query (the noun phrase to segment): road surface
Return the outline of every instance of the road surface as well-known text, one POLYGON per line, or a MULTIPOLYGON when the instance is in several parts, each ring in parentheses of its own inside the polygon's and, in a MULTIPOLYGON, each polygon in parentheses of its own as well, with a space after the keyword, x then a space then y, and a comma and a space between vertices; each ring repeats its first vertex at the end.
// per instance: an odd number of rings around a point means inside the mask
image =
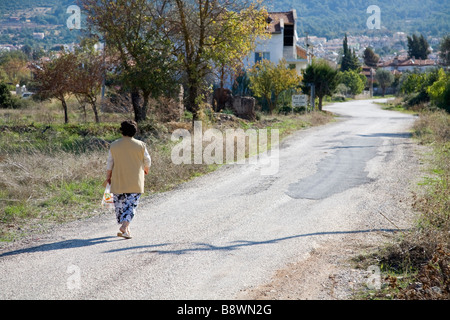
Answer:
POLYGON ((392 231, 409 226, 404 211, 394 196, 405 192, 400 168, 408 168, 411 157, 409 129, 414 120, 413 116, 381 109, 370 101, 354 101, 329 105, 325 109, 340 115, 337 122, 297 132, 282 142, 279 151, 279 171, 271 175, 261 175, 261 164, 227 165, 212 173, 194 180, 173 191, 153 196, 143 202, 132 224, 133 239, 127 240, 115 236, 118 227, 112 214, 90 219, 87 223, 75 222, 23 245, 7 246, 0 251, 0 299, 122 299, 125 293, 127 299, 235 299, 240 292, 262 285, 287 264, 305 259, 311 251, 327 241, 339 242, 351 235, 367 237, 375 233, 392 231))

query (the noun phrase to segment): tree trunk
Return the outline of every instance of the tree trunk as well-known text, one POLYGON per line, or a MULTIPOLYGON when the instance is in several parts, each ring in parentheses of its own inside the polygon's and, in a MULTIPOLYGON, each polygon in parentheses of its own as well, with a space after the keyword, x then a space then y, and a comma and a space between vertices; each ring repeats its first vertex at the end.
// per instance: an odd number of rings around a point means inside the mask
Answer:
POLYGON ((319 102, 318 107, 319 111, 322 111, 322 104, 323 96, 319 96, 318 99, 319 97, 319 102))
POLYGON ((143 103, 141 109, 141 113, 143 117, 143 121, 147 119, 147 113, 148 105, 150 94, 150 92, 144 92, 143 95, 143 103))
POLYGON ((63 123, 67 124, 69 122, 68 119, 68 111, 67 104, 63 95, 60 99, 60 101, 61 101, 64 112, 64 120, 65 122, 63 123))
POLYGON ((199 112, 199 107, 197 99, 198 95, 198 87, 196 83, 190 83, 188 88, 189 88, 187 101, 188 103, 188 109, 193 115, 193 121, 198 120, 199 112))
POLYGON ((135 117, 135 121, 137 122, 141 122, 145 120, 146 120, 146 111, 140 104, 140 94, 138 89, 134 88, 131 92, 131 99, 135 117))
POLYGON ((266 102, 267 100, 269 111, 268 109, 270 116, 272 113, 273 109, 273 105, 271 97, 272 96, 268 97, 270 96, 265 96, 266 102))
POLYGON ((91 99, 90 102, 91 105, 95 116, 95 121, 96 123, 100 123, 100 122, 97 109, 96 103, 95 99, 91 99))

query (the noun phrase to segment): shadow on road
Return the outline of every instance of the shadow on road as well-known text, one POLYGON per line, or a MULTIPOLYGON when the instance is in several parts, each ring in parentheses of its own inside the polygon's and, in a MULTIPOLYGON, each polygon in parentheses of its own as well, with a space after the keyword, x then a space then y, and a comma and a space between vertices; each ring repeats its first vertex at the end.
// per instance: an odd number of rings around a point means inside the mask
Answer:
POLYGON ((376 133, 364 135, 362 134, 361 134, 357 136, 365 137, 376 138, 376 137, 395 138, 410 138, 412 137, 412 133, 408 132, 402 132, 398 133, 376 133))
MULTIPOLYGON (((260 241, 238 240, 231 242, 231 244, 222 246, 205 243, 192 243, 192 246, 183 249, 163 250, 155 250, 156 247, 160 247, 172 245, 179 246, 175 243, 166 243, 124 247, 105 251, 102 253, 107 253, 145 249, 153 249, 147 253, 169 254, 178 255, 192 252, 213 251, 232 251, 237 249, 251 246, 275 244, 280 242, 298 238, 326 235, 353 234, 361 233, 382 232, 389 232, 391 233, 406 230, 390 229, 369 229, 367 230, 345 231, 340 231, 320 232, 296 235, 260 241)), ((123 241, 129 244, 129 240, 125 241, 120 238, 110 236, 97 238, 87 239, 75 239, 40 245, 38 246, 11 251, 0 254, 0 258, 3 257, 27 253, 42 252, 77 248, 110 243, 118 241, 123 241)))
POLYGON ((71 249, 81 247, 85 247, 102 244, 106 243, 111 242, 112 239, 118 239, 117 237, 110 236, 104 237, 88 239, 78 239, 66 240, 52 243, 44 244, 37 246, 6 252, 0 254, 0 258, 2 257, 21 254, 25 253, 42 252, 57 250, 66 249, 71 249))
MULTIPOLYGON (((342 231, 320 232, 296 235, 266 240, 258 241, 238 240, 234 241, 229 245, 220 246, 207 243, 193 243, 191 247, 181 249, 165 250, 153 250, 148 253, 168 254, 179 255, 192 252, 213 251, 232 251, 240 248, 259 245, 275 244, 284 241, 298 238, 327 235, 352 234, 378 232, 387 232, 392 233, 401 231, 405 231, 405 229, 370 229, 368 230, 342 231)), ((171 245, 167 242, 166 244, 142 246, 129 247, 111 250, 106 252, 112 252, 142 249, 149 248, 153 248, 157 246, 171 245)))

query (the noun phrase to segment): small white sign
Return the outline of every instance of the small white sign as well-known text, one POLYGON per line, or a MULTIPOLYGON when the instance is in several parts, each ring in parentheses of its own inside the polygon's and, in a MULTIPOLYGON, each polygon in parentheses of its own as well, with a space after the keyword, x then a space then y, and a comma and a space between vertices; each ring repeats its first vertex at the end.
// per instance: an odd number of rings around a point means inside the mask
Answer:
POLYGON ((307 101, 308 99, 307 95, 293 95, 292 98, 292 103, 293 107, 298 107, 305 106, 307 105, 307 101))

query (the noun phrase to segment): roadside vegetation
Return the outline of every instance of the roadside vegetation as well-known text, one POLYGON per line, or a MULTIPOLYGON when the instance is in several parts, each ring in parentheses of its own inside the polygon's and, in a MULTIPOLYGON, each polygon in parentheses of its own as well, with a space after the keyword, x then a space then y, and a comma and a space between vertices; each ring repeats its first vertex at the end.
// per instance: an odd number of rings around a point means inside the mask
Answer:
POLYGON ((411 230, 404 232, 392 243, 388 244, 376 252, 366 256, 361 256, 355 259, 360 266, 366 267, 373 264, 380 266, 383 280, 381 290, 371 290, 365 293, 363 298, 370 299, 390 299, 423 300, 439 299, 448 300, 450 296, 450 139, 450 99, 442 97, 448 97, 450 93, 450 75, 439 68, 428 73, 414 73, 406 74, 402 80, 402 90, 403 94, 388 101, 385 109, 416 113, 420 116, 412 128, 413 138, 420 144, 427 146, 428 152, 420 155, 426 167, 423 178, 414 192, 414 200, 413 209, 419 213, 417 221, 411 230))

